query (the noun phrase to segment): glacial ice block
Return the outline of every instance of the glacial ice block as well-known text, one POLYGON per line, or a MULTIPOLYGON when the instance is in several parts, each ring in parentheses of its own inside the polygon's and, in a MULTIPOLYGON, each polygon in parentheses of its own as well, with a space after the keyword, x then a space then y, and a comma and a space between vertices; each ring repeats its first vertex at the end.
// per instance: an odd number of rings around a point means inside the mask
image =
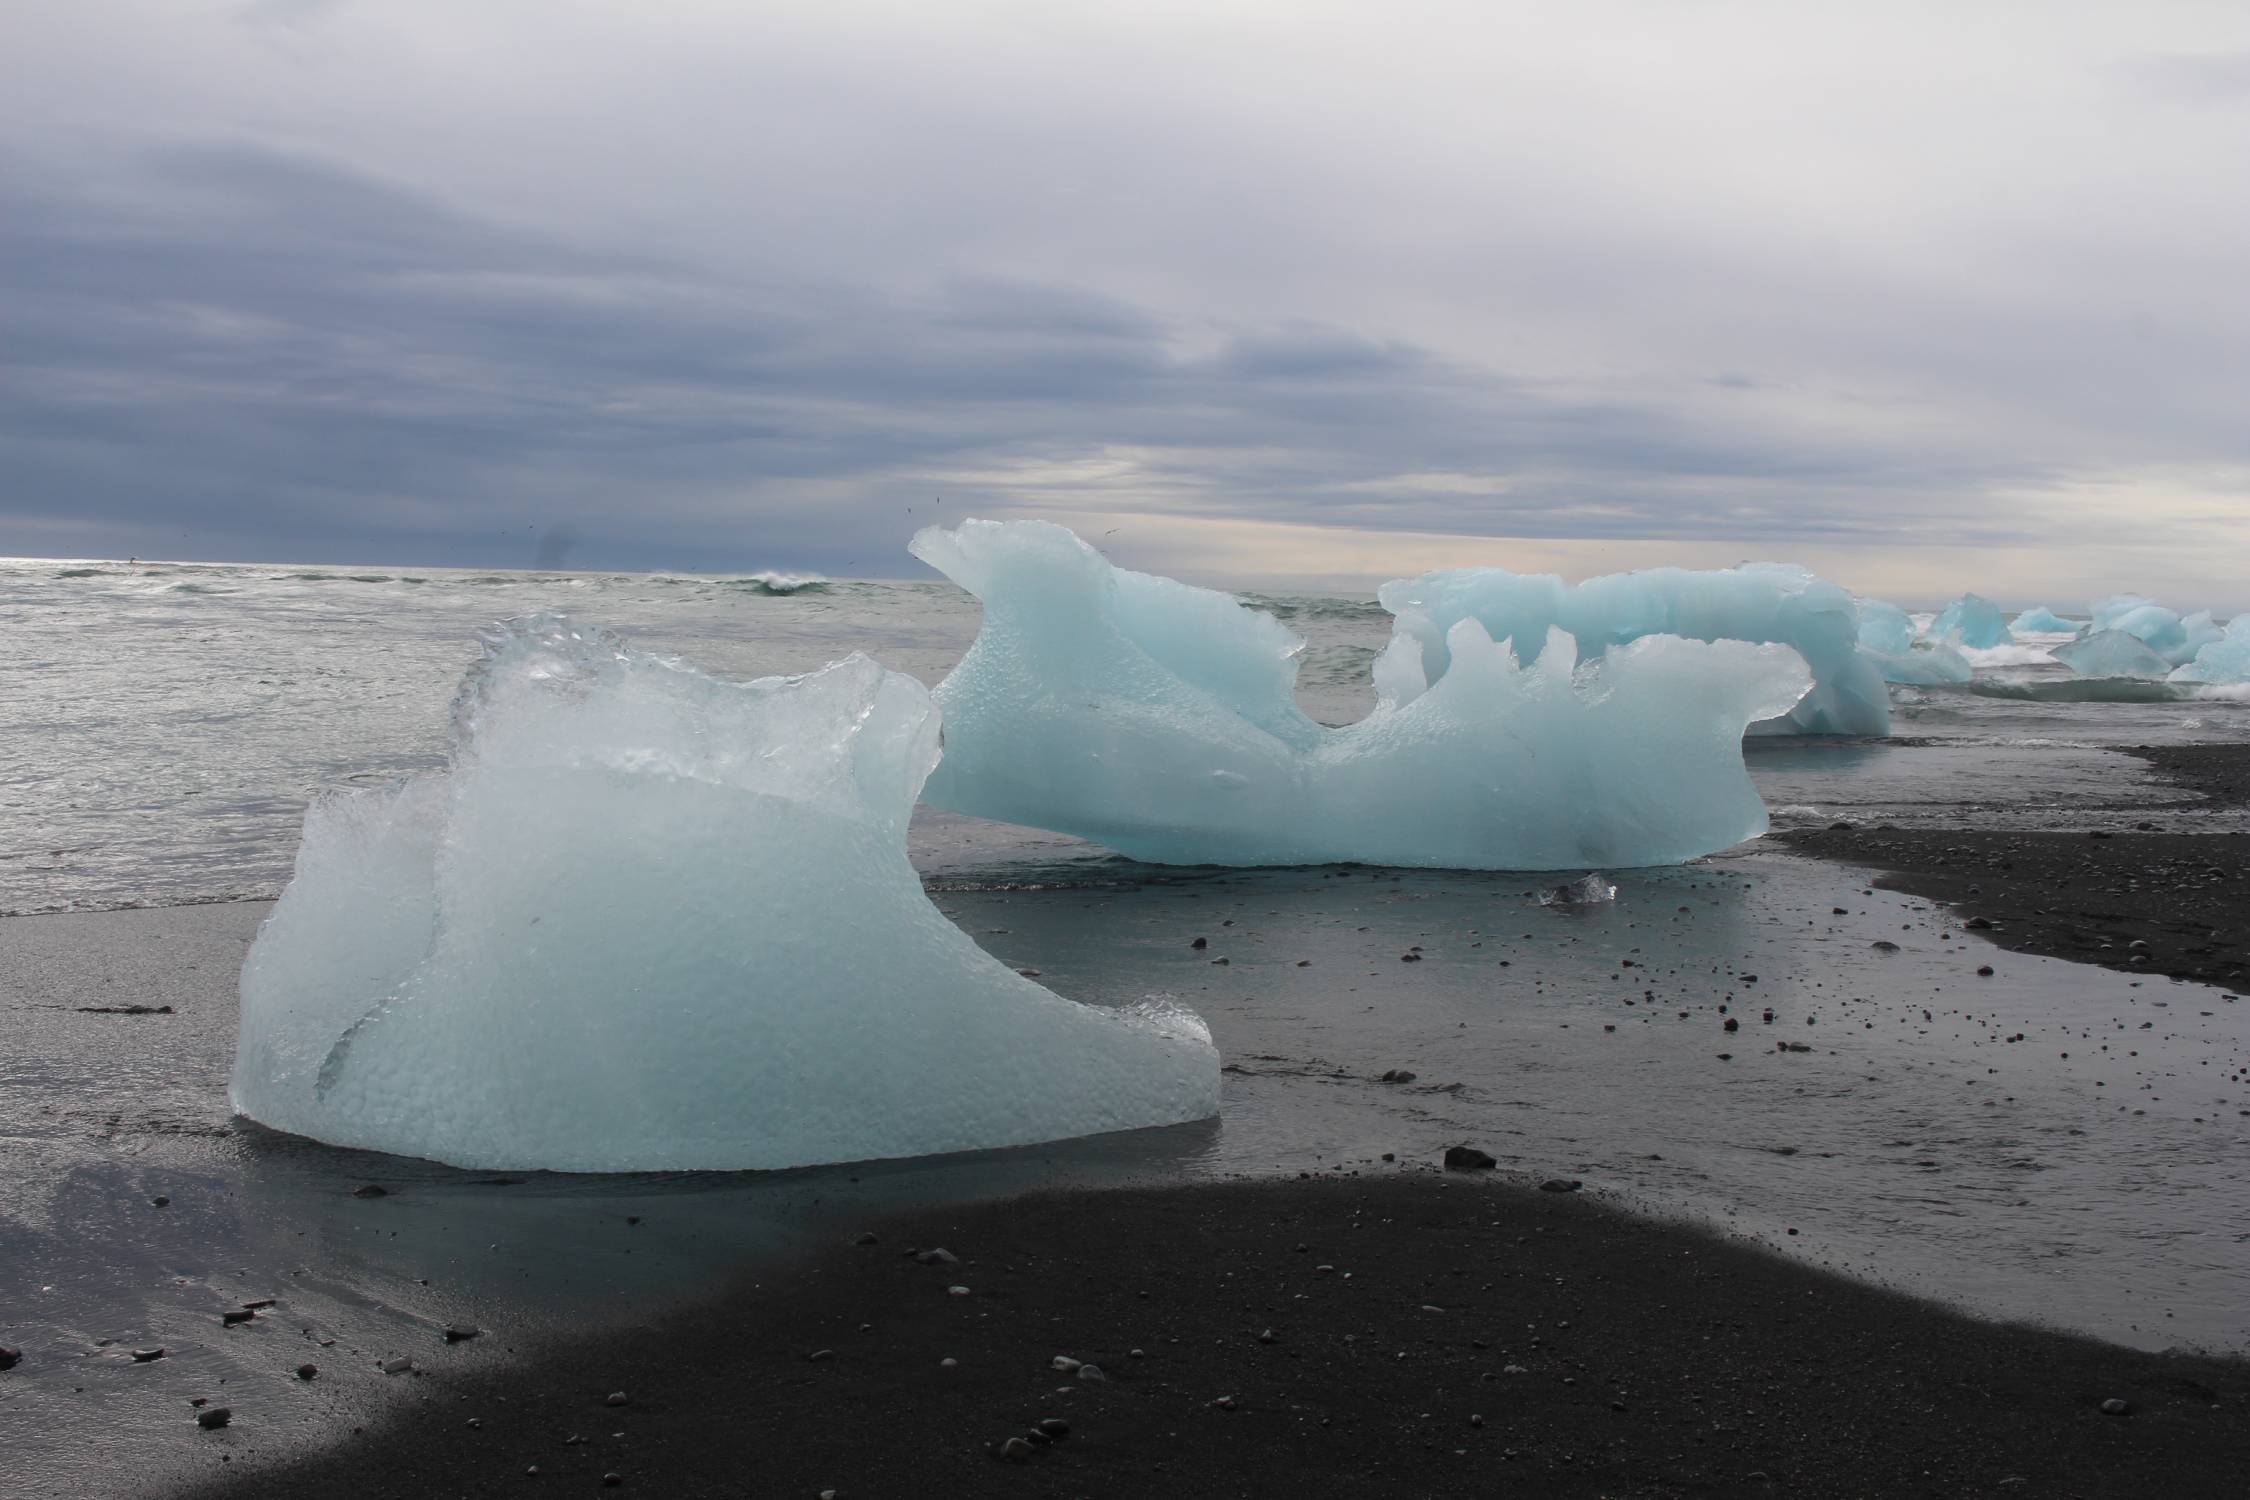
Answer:
POLYGON ((1886 601, 1863 598, 1857 601, 1859 621, 1858 643, 1862 649, 1881 655, 1904 655, 1914 644, 1915 630, 1911 619, 1903 609, 1886 601))
POLYGON ((1460 621, 1473 618, 1493 640, 1510 639, 1535 659, 1551 627, 1575 639, 1580 660, 1593 660, 1622 643, 1659 635, 1695 640, 1783 644, 1804 660, 1814 677, 1811 692, 1781 713, 1753 726, 1755 732, 1878 735, 1889 732, 1889 699, 1877 663, 1861 648, 1859 606, 1847 592, 1799 567, 1755 562, 1731 570, 1707 571, 1661 568, 1598 577, 1570 586, 1554 575, 1520 575, 1498 568, 1444 570, 1383 584, 1378 597, 1396 617, 1392 649, 1411 639, 1418 651, 1422 681, 1435 684, 1448 669, 1450 631, 1460 621))
POLYGON ((2049 654, 2081 677, 2161 679, 2171 670, 2171 664, 2132 634, 2113 628, 2095 631, 2054 649, 2049 654))
POLYGON ((2250 683, 2250 615, 2236 615, 2217 638, 2203 643, 2192 660, 2170 672, 2168 680, 2179 683, 2220 685, 2250 683))
POLYGON ((1969 683, 1974 677, 1974 665, 1960 652, 1944 645, 1918 644, 1894 654, 1870 654, 1886 682, 1915 685, 1940 685, 1969 683))
POLYGON ((1966 593, 1943 610, 1932 623, 1925 637, 1929 642, 1973 649, 1987 649, 2012 643, 2013 637, 2001 612, 1992 602, 1972 592, 1966 593))
POLYGON ((1531 663, 1467 618, 1447 632, 1448 671, 1430 681, 1414 640, 1400 636, 1375 666, 1382 699, 1365 721, 1337 730, 1314 724, 1293 701, 1298 637, 1226 595, 1114 567, 1068 530, 1044 523, 973 521, 917 534, 911 550, 984 601, 984 622, 970 651, 935 693, 945 715, 946 753, 923 795, 938 807, 1076 834, 1148 862, 1265 865, 1347 862, 1447 868, 1559 869, 1673 864, 1763 832, 1766 813, 1744 769, 1740 739, 1747 723, 1787 712, 1809 687, 1804 663, 1786 647, 1647 636, 1578 666, 1578 643, 1541 625, 1531 663))
POLYGON ((2075 633, 2078 628, 2076 624, 2059 616, 2045 605, 2023 610, 2011 624, 2011 633, 2064 634, 2075 633))
POLYGON ((904 853, 908 817, 939 751, 939 719, 924 687, 859 655, 803 677, 730 684, 548 616, 496 632, 457 698, 448 771, 386 788, 326 796, 310 809, 294 876, 246 959, 232 1102, 239 1112, 273 1127, 327 1141, 474 1167, 581 1171, 775 1168, 1021 1144, 1205 1117, 1218 1108, 1218 1058, 1200 1021, 1175 1007, 1099 1010, 1063 999, 991 958, 931 905, 904 853))

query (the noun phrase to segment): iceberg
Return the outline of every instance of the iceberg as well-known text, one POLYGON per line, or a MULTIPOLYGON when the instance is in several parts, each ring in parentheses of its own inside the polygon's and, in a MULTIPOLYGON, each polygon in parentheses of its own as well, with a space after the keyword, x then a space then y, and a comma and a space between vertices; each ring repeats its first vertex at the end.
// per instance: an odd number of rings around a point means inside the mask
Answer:
POLYGON ((2185 617, 2142 596, 2128 594, 2107 597, 2095 603, 2088 634, 2114 629, 2137 638, 2173 667, 2191 662, 2204 646, 2220 639, 2223 633, 2206 610, 2185 617))
POLYGON ((1972 592, 1962 595, 1936 617, 1925 636, 1931 642, 1975 649, 1987 649, 2012 643, 2013 637, 1999 609, 1990 601, 1972 592))
POLYGON ((2125 631, 2113 628, 2094 631, 2055 649, 2049 654, 2080 676, 2106 678, 2161 678, 2171 670, 2171 664, 2137 637, 2125 631))
POLYGON ((1911 619, 1903 609, 1886 601, 1864 598, 1857 601, 1859 622, 1858 643, 1862 649, 1883 656, 1902 655, 1913 646, 1915 633, 1911 619))
POLYGON ((2076 624, 2057 615, 2048 607, 2041 605, 2022 611, 2012 623, 2011 632, 2021 634, 2074 634, 2079 629, 2076 624))
POLYGON ((2179 683, 2223 685, 2250 683, 2250 615, 2236 615, 2218 637, 2204 643, 2192 659, 2168 674, 2168 681, 2179 683))
MULTIPOLYGON (((1554 575, 1519 575, 1496 568, 1445 570, 1383 584, 1378 598, 1395 616, 1392 648, 1385 657, 1405 662, 1418 647, 1420 683, 1436 683, 1447 670, 1450 633, 1460 621, 1474 620, 1491 640, 1513 639, 1529 661, 1538 659, 1550 627, 1576 641, 1580 660, 1597 660, 1618 645, 1655 636, 1786 645, 1812 670, 1813 689, 1784 713, 1753 725, 1754 732, 1883 736, 1889 732, 1889 700, 1878 665, 1860 647, 1860 608, 1847 592, 1799 567, 1753 562, 1730 570, 1705 571, 1659 568, 1598 577, 1570 586, 1554 575)), ((1377 690, 1384 691, 1384 662, 1377 662, 1377 690)))
POLYGON ((1401 632, 1374 664, 1379 703, 1361 723, 1330 730, 1308 719, 1293 697, 1300 639, 1276 620, 1217 592, 1115 567, 1067 529, 1042 522, 973 520, 916 534, 911 551, 984 602, 984 620, 970 651, 935 691, 945 719, 946 751, 923 795, 938 807, 1087 837, 1135 859, 1172 864, 1276 865, 1352 862, 1423 867, 1538 870, 1675 864, 1763 832, 1766 813, 1742 763, 1741 737, 1748 723, 1788 713, 1810 686, 1804 662, 1785 646, 1647 635, 1578 662, 1583 643, 1542 621, 1519 652, 1472 618, 1456 619, 1443 635, 1444 670, 1432 673, 1424 641, 1401 632))
POLYGON ((1202 1118, 1217 1112, 1219 1059, 1200 1020, 1163 1002, 1106 1011, 1068 1001, 990 957, 932 906, 905 854, 906 823, 940 749, 940 722, 926 688, 859 655, 802 677, 731 684, 550 615, 496 631, 457 696, 446 772, 318 800, 309 811, 295 873, 245 961, 232 1105, 251 1120, 315 1139, 472 1167, 580 1171, 777 1168, 1005 1146, 1202 1118))

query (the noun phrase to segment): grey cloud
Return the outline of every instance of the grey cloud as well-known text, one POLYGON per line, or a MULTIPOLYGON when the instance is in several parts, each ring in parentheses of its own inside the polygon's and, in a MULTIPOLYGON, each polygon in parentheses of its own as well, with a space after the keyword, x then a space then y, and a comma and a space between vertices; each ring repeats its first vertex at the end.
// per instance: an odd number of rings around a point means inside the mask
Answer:
POLYGON ((2127 59, 2113 65, 2113 71, 2136 89, 2164 100, 2202 104, 2250 102, 2250 49, 2227 52, 2192 54, 2149 54, 2127 59))

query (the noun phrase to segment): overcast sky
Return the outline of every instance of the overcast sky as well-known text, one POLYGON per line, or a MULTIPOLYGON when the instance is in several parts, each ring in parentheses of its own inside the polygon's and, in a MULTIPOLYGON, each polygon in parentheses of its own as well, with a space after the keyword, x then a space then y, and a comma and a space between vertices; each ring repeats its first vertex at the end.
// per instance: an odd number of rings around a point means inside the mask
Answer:
POLYGON ((1099 536, 1120 561, 1225 584, 1342 586, 1467 561, 1581 574, 1662 561, 1801 560, 1859 588, 1925 602, 1964 588, 2064 605, 2124 585, 2183 603, 2250 607, 2250 5, 2226 3, 1355 3, 1314 0, 910 0, 0 0, 0 554, 731 569, 762 565, 905 577, 912 529, 951 515, 1047 515, 1099 536))

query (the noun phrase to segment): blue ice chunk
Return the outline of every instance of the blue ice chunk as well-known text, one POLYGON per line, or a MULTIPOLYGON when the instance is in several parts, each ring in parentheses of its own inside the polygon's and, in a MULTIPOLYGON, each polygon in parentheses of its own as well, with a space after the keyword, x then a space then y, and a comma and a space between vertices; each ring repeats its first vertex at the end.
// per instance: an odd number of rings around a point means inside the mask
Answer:
POLYGON ((1886 682, 1915 685, 1940 685, 1969 683, 1974 677, 1973 665, 1959 652, 1943 645, 1920 644, 1896 653, 1869 653, 1886 682))
POLYGON ((2174 667, 2192 661, 2203 646, 2219 639, 2221 633, 2208 610, 2185 616, 2136 594, 2110 596, 2095 603, 2089 633, 2114 629, 2136 637, 2174 667))
POLYGON ((2250 683, 2250 615, 2237 615, 2219 636, 2204 643, 2192 660, 2171 672, 2168 679, 2173 682, 2221 685, 2250 683))
POLYGON ((1043 523, 973 521, 916 535, 911 550, 984 601, 984 622, 969 652, 935 692, 945 717, 946 752, 923 795, 938 807, 1076 834, 1149 862, 1266 865, 1347 861, 1442 868, 1555 869, 1673 864, 1763 832, 1766 813, 1744 770, 1740 737, 1749 722, 1786 713, 1810 686, 1804 663, 1785 646, 1647 636, 1579 661, 1582 644, 1542 621, 1521 654, 1473 619, 1456 619, 1443 637, 1444 671, 1428 672, 1423 641, 1402 629, 1376 664, 1379 704, 1362 723, 1328 730, 1305 717, 1291 698, 1299 644, 1286 627, 1222 594, 1115 568, 1067 529, 1043 523))
POLYGON ((1966 593, 1947 607, 1933 622, 1924 638, 1932 642, 1974 649, 1986 649, 2012 643, 2013 637, 2001 612, 1992 602, 1974 593, 1966 593))
POLYGON ((1903 609, 1885 601, 1863 598, 1858 601, 1859 624, 1858 643, 1863 650, 1881 655, 1892 656, 1904 654, 1914 644, 1915 632, 1911 619, 1903 609))
POLYGON ((1575 639, 1580 660, 1594 660, 1616 645, 1655 635, 1782 644, 1797 652, 1813 673, 1814 687, 1790 712, 1754 726, 1758 732, 1881 735, 1889 731, 1889 700, 1880 671, 1860 646, 1860 613, 1850 594, 1797 566, 1754 562, 1731 570, 1707 571, 1661 568, 1597 577, 1572 586, 1552 575, 1520 575, 1496 568, 1445 570, 1383 584, 1378 597, 1395 616, 1393 649, 1410 639, 1419 647, 1421 681, 1435 683, 1447 671, 1449 634, 1455 623, 1472 618, 1492 640, 1512 639, 1535 660, 1551 627, 1575 639))
POLYGON ((2025 610, 2016 617, 2012 624, 2012 632, 2021 634, 2034 633, 2044 634, 2075 633, 2078 628, 2077 624, 2061 617, 2046 606, 2042 605, 2025 610))
POLYGON ((2080 676, 2106 678, 2161 678, 2171 670, 2171 664, 2133 635, 2117 628, 2095 631, 2054 649, 2050 654, 2080 676))
POLYGON ((1015 1145, 1211 1116, 1218 1108, 1219 1060, 1200 1021, 1173 1005, 1099 1009, 1068 1001, 993 959, 931 904, 905 854, 906 822, 939 749, 939 720, 926 688, 859 655, 803 677, 731 684, 548 616, 497 633, 459 696, 446 773, 321 799, 309 811, 295 874, 246 959, 232 1103, 242 1115, 319 1140, 482 1168, 590 1171, 777 1168, 1015 1145))

